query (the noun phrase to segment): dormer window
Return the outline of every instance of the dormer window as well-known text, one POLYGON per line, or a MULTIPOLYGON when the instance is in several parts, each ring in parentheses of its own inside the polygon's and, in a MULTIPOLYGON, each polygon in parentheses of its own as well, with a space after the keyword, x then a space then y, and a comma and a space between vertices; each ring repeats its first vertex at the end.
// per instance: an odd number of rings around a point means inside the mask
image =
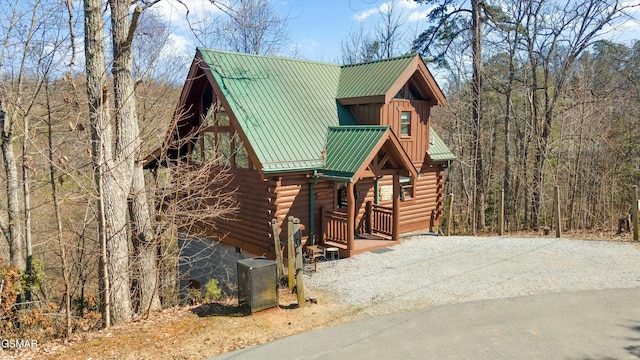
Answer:
POLYGON ((410 136, 411 134, 411 112, 407 111, 403 111, 402 113, 401 111, 400 126, 400 135, 403 136, 410 136))
POLYGON ((396 99, 421 100, 425 100, 418 89, 413 82, 409 82, 402 87, 394 97, 396 99))

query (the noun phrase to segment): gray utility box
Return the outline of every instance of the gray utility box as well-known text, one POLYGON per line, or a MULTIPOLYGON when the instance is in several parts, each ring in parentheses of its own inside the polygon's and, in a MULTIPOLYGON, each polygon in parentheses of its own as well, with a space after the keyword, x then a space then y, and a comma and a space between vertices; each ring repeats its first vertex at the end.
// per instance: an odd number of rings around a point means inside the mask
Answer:
POLYGON ((278 306, 278 296, 277 271, 276 262, 262 257, 243 259, 237 261, 238 300, 240 306, 248 307, 251 312, 257 311, 278 306))

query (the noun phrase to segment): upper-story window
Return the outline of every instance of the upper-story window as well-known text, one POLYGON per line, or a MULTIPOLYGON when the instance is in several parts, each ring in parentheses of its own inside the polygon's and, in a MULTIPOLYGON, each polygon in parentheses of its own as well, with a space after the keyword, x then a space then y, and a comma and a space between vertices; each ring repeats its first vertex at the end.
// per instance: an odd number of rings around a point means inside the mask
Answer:
POLYGON ((400 134, 403 136, 410 136, 411 134, 411 112, 407 111, 403 111, 401 112, 400 125, 400 134))
POLYGON ((415 85, 411 83, 407 83, 402 87, 394 97, 396 99, 421 100, 425 100, 418 90, 415 85))
POLYGON ((246 148, 243 143, 239 135, 231 125, 229 117, 224 108, 219 102, 214 102, 206 106, 206 114, 202 115, 201 125, 194 137, 191 144, 191 156, 190 160, 192 163, 213 162, 217 165, 228 166, 249 169, 251 165, 246 148))

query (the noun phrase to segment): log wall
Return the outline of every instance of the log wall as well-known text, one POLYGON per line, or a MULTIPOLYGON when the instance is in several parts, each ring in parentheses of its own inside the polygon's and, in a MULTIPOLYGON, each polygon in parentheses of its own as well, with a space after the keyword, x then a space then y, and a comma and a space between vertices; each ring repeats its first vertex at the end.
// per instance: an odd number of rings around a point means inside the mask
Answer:
POLYGON ((230 170, 234 175, 230 188, 236 188, 239 210, 235 219, 217 222, 217 228, 211 230, 209 235, 217 237, 226 245, 237 247, 254 255, 274 255, 273 248, 273 242, 271 234, 271 220, 276 212, 275 193, 276 185, 274 180, 263 180, 256 170, 232 168, 230 170))
MULTIPOLYGON (((443 205, 444 172, 442 167, 434 167, 428 172, 424 173, 419 177, 414 180, 414 195, 413 197, 400 202, 400 228, 399 230, 401 234, 422 230, 428 230, 438 226, 442 217, 443 205)), ((363 231, 365 227, 366 223, 364 216, 366 208, 366 201, 371 201, 375 204, 375 185, 373 182, 370 187, 367 185, 368 190, 363 199, 364 206, 358 201, 359 210, 356 224, 358 230, 363 231)), ((379 187, 393 187, 393 180, 392 176, 385 176, 379 180, 379 187)), ((392 207, 392 200, 380 201, 377 203, 383 206, 392 207)), ((359 182, 357 186, 359 189, 361 181, 367 183, 373 180, 364 179, 359 182)))
MULTIPOLYGON (((310 173, 300 173, 274 178, 262 179, 256 170, 240 169, 233 168, 232 186, 237 188, 237 199, 239 203, 239 211, 235 220, 220 221, 210 235, 219 237, 224 244, 236 247, 255 255, 275 256, 270 220, 276 217, 282 244, 286 243, 287 218, 291 216, 299 218, 303 227, 303 242, 307 241, 310 233, 309 200, 309 192, 312 178, 310 173)), ((443 167, 433 167, 414 180, 414 197, 400 202, 400 233, 431 229, 438 225, 442 216, 444 176, 443 167)), ((336 185, 333 181, 319 180, 314 186, 315 235, 317 242, 322 232, 322 224, 321 209, 336 209, 336 185)), ((355 195, 357 213, 356 220, 356 233, 366 233, 366 203, 370 201, 375 204, 376 185, 373 177, 359 180, 355 187, 355 195)), ((393 186, 392 176, 385 176, 379 180, 379 187, 393 186)), ((392 200, 378 201, 378 205, 392 207, 392 200)))

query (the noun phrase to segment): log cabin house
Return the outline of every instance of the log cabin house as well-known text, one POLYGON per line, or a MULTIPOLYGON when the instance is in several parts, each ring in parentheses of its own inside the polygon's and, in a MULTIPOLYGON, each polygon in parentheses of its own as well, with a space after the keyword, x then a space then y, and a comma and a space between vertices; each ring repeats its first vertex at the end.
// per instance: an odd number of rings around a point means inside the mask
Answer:
MULTIPOLYGON (((217 159, 233 173, 240 212, 234 221, 221 221, 209 235, 213 238, 224 232, 222 243, 254 255, 275 256, 271 220, 276 219, 284 241, 288 216, 298 217, 304 226, 303 243, 338 247, 341 256, 348 256, 398 243, 401 234, 433 229, 439 225, 443 204, 444 171, 455 157, 430 125, 430 111, 433 106, 444 106, 445 97, 420 56, 413 54, 377 61, 345 66, 318 62, 210 50, 198 48, 176 109, 182 109, 174 136, 192 139, 168 157, 187 156, 195 163, 217 159)), ((158 166, 158 160, 151 160, 146 167, 158 166)))

